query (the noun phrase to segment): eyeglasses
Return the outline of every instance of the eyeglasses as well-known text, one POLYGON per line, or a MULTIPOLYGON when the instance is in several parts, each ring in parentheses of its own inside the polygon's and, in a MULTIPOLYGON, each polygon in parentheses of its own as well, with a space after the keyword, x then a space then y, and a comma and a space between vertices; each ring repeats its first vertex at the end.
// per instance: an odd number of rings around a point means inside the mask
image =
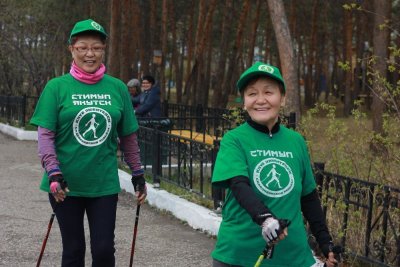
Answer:
POLYGON ((98 54, 103 52, 105 48, 104 46, 96 46, 92 47, 80 46, 73 46, 76 50, 78 53, 85 54, 89 52, 90 49, 93 53, 94 53, 98 54))

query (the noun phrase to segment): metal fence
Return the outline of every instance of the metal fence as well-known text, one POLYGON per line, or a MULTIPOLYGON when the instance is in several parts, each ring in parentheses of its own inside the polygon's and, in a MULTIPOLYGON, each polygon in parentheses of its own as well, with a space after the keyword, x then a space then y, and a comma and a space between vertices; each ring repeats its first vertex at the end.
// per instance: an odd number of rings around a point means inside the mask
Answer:
POLYGON ((156 127, 159 129, 171 130, 173 134, 178 135, 195 140, 205 142, 210 142, 209 139, 215 139, 217 140, 221 138, 225 132, 233 128, 235 123, 221 116, 215 116, 211 117, 207 116, 199 116, 197 117, 181 117, 159 118, 138 118, 139 125, 146 127, 152 128, 156 127))
POLYGON ((211 192, 211 177, 214 155, 216 152, 214 146, 203 142, 195 141, 192 139, 170 134, 157 128, 149 128, 141 126, 138 132, 138 137, 141 154, 142 163, 146 171, 152 175, 154 183, 160 183, 160 179, 187 190, 209 200, 213 199, 211 192))
POLYGON ((26 122, 30 119, 32 115, 38 99, 38 97, 26 96, 0 96, 0 117, 4 122, 20 127, 25 127, 26 122))
POLYGON ((338 237, 337 241, 345 248, 347 248, 346 253, 349 256, 370 264, 374 266, 400 266, 400 238, 399 234, 400 228, 400 189, 384 185, 369 182, 354 178, 342 176, 324 171, 324 163, 315 163, 315 175, 324 209, 324 211, 329 221, 330 228, 334 236, 338 237))
POLYGON ((162 108, 166 117, 199 117, 203 116, 208 117, 221 117, 225 114, 226 114, 230 113, 228 109, 218 108, 204 107, 200 104, 194 106, 179 104, 170 103, 166 101, 165 100, 162 104, 162 108))

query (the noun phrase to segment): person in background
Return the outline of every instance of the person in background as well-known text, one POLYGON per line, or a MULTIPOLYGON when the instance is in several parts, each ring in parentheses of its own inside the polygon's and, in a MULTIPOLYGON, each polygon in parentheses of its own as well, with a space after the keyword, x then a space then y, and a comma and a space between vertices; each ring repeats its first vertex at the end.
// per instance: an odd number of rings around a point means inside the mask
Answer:
MULTIPOLYGON (((131 101, 141 93, 141 84, 139 80, 134 78, 134 79, 129 80, 127 84, 128 89, 131 96, 131 101)), ((137 104, 133 104, 133 107, 136 108, 138 107, 139 103, 135 103, 137 104)))
POLYGON ((266 245, 274 246, 274 252, 271 259, 264 260, 261 266, 298 267, 310 267, 317 263, 309 246, 303 216, 308 221, 310 228, 326 258, 326 266, 333 267, 337 262, 334 257, 332 239, 328 230, 317 191, 306 143, 300 134, 287 128, 280 123, 279 112, 285 101, 285 84, 278 68, 258 61, 243 73, 237 82, 237 86, 244 101, 244 108, 249 116, 248 121, 224 135, 217 157, 212 178, 212 185, 226 188, 226 199, 222 209, 222 219, 215 247, 212 253, 213 267, 242 266, 253 266, 266 245))
POLYGON ((146 117, 157 118, 161 117, 161 107, 160 90, 159 86, 155 83, 155 79, 150 75, 143 76, 141 85, 142 93, 138 96, 133 99, 132 102, 135 105, 139 105, 135 110, 135 114, 139 117, 146 117))
POLYGON ((107 33, 101 25, 91 19, 76 22, 71 32, 68 47, 72 57, 70 73, 50 80, 43 90, 30 123, 38 127, 38 153, 45 171, 39 189, 49 193, 49 201, 56 215, 61 232, 63 249, 62 253, 61 266, 69 266, 80 267, 85 265, 85 246, 84 218, 86 214, 90 231, 90 243, 93 267, 115 266, 115 258, 114 235, 118 194, 121 190, 119 180, 117 158, 117 143, 119 138, 126 162, 132 171, 132 181, 139 203, 143 203, 146 197, 146 186, 140 159, 136 133, 138 126, 126 85, 120 80, 104 73, 106 69, 103 63, 105 53, 107 33))

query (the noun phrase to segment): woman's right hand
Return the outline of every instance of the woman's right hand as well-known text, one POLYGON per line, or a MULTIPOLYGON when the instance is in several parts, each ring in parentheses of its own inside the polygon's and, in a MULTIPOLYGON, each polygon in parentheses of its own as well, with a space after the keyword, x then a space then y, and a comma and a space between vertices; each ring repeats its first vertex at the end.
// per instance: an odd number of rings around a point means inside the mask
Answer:
POLYGON ((286 220, 279 220, 273 216, 271 215, 265 220, 261 226, 262 226, 262 235, 265 241, 269 244, 275 244, 281 240, 283 240, 288 234, 288 224, 286 220))

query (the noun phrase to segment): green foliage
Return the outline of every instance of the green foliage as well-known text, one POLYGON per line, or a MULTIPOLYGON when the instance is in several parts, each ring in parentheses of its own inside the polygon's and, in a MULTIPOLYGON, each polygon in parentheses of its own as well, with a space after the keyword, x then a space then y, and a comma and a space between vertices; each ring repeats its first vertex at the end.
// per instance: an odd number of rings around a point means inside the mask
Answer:
POLYGON ((391 116, 388 112, 383 118, 384 122, 384 133, 380 134, 372 131, 371 120, 366 116, 368 115, 360 110, 360 102, 355 103, 356 108, 352 112, 352 116, 346 119, 336 118, 336 110, 335 106, 322 103, 317 105, 303 116, 298 129, 305 137, 308 144, 311 157, 314 162, 325 162, 327 171, 347 176, 360 178, 367 181, 372 181, 399 187, 398 173, 400 172, 400 123, 399 118, 391 116), (379 144, 380 152, 370 148, 374 144, 379 144))
POLYGON ((340 61, 338 61, 338 67, 342 69, 344 71, 350 71, 351 67, 349 61, 344 62, 340 61))
MULTIPOLYGON (((379 96, 380 101, 384 102, 389 114, 396 117, 400 121, 400 80, 398 80, 394 83, 387 79, 386 75, 382 75, 379 71, 376 70, 376 65, 383 60, 375 56, 370 56, 367 61, 367 72, 369 84, 371 85, 370 88, 373 94, 379 96)), ((390 54, 388 59, 384 59, 387 66, 387 70, 393 75, 400 75, 400 67, 398 63, 400 60, 400 49, 396 46, 392 46, 388 48, 390 53, 390 54)))
POLYGON ((244 123, 245 121, 245 113, 241 107, 232 107, 234 108, 230 108, 228 114, 224 114, 223 117, 225 119, 231 122, 233 127, 236 127, 244 123))
POLYGON ((357 3, 348 3, 341 6, 343 7, 343 8, 348 11, 355 10, 361 10, 361 6, 356 4, 357 3))

